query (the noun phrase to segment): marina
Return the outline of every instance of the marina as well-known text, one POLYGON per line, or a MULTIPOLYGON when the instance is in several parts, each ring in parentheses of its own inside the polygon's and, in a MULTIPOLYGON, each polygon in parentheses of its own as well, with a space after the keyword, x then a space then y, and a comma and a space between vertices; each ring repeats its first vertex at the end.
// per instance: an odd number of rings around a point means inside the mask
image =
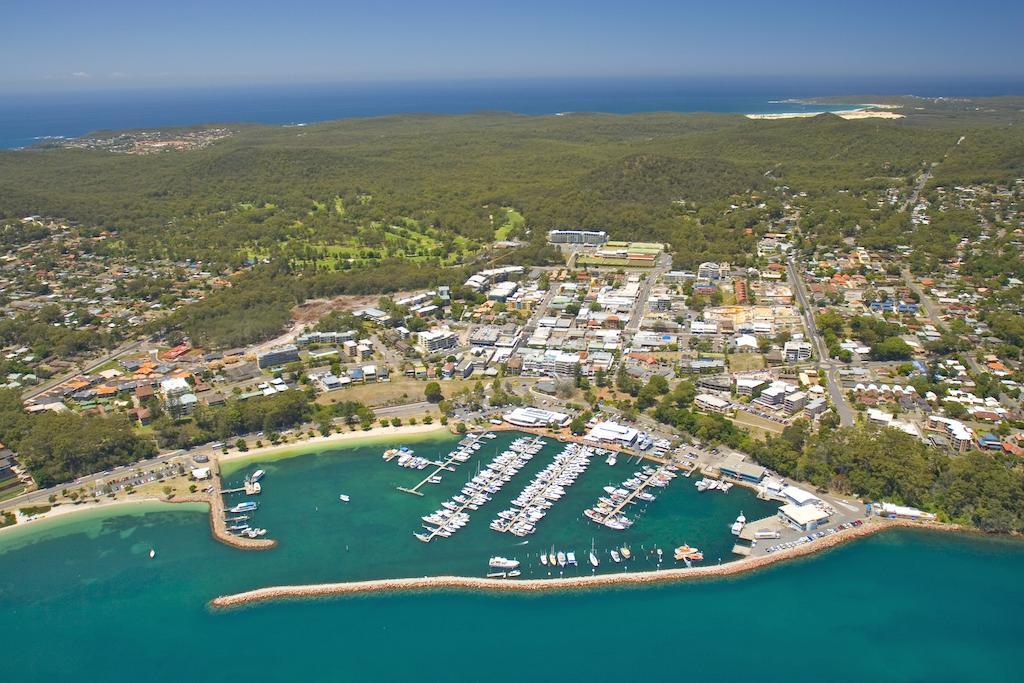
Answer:
POLYGON ((626 507, 640 501, 653 502, 657 496, 647 491, 650 487, 665 488, 676 476, 674 465, 663 465, 659 467, 644 466, 639 472, 634 472, 633 477, 623 482, 620 487, 605 486, 604 490, 607 495, 599 498, 597 505, 584 511, 585 515, 594 522, 614 530, 621 531, 629 528, 634 522, 622 513, 626 507))
POLYGON ((560 454, 556 455, 554 461, 538 474, 528 486, 512 501, 513 506, 498 513, 498 517, 491 522, 490 528, 499 532, 507 532, 520 537, 534 533, 538 522, 546 516, 548 510, 565 495, 567 489, 585 472, 594 453, 593 449, 573 443, 568 443, 560 454))
POLYGON ((442 503, 440 508, 422 518, 426 532, 415 532, 414 536, 420 541, 428 543, 439 537, 447 538, 469 523, 469 514, 466 510, 476 510, 488 501, 543 448, 545 441, 539 437, 521 437, 511 443, 507 449, 498 455, 463 486, 459 494, 442 503))
MULTIPOLYGON (((412 451, 407 451, 409 459, 405 462, 416 460, 415 469, 424 469, 418 464, 425 461, 436 468, 422 480, 412 487, 396 487, 400 491, 416 495, 422 496, 420 489, 427 484, 439 484, 442 480, 441 471, 454 472, 457 465, 462 464, 469 461, 475 453, 481 449, 485 440, 495 439, 496 435, 492 432, 486 432, 481 434, 471 434, 458 442, 458 447, 450 452, 443 462, 430 461, 422 458, 416 458, 412 455, 412 451)), ((389 460, 395 457, 399 457, 398 464, 402 465, 402 458, 407 456, 401 450, 404 446, 399 449, 390 449, 384 452, 384 459, 389 460)))

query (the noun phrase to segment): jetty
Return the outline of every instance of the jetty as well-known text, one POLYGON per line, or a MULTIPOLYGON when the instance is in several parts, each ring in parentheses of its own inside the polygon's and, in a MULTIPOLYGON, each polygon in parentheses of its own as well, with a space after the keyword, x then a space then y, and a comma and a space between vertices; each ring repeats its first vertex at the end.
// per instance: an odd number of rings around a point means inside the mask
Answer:
POLYGON ((227 512, 224 501, 224 495, 233 492, 245 491, 249 493, 246 487, 239 489, 223 489, 219 462, 214 458, 211 462, 211 473, 215 493, 207 498, 210 505, 210 516, 211 532, 215 539, 227 545, 244 550, 266 550, 276 546, 277 542, 271 539, 242 537, 230 533, 227 527, 227 512))
POLYGON ((454 472, 458 464, 468 461, 472 455, 466 455, 466 449, 471 449, 473 445, 481 441, 485 438, 494 438, 487 436, 488 432, 478 434, 472 434, 459 442, 459 447, 449 453, 447 459, 440 461, 429 461, 430 465, 435 466, 434 470, 413 487, 397 486, 397 490, 414 495, 420 496, 425 495, 419 490, 440 475, 442 471, 454 472))

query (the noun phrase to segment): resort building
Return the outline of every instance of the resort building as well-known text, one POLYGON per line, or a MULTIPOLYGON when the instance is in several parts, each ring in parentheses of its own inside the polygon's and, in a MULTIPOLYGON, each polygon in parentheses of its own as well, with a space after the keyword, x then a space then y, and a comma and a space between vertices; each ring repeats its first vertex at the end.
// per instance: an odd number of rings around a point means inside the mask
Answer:
POLYGON ((458 340, 456 335, 446 328, 431 330, 420 332, 417 338, 419 346, 424 353, 434 353, 445 350, 455 348, 458 340))
POLYGON ((272 348, 266 352, 257 355, 257 365, 262 370, 298 361, 299 359, 298 347, 294 344, 290 344, 272 348))
POLYGON ((604 231, 576 230, 550 230, 548 233, 548 242, 556 244, 578 244, 601 245, 608 241, 608 234, 604 231))
POLYGON ((936 431, 941 433, 948 437, 950 444, 954 450, 963 453, 972 448, 974 443, 974 434, 973 430, 961 422, 957 420, 937 415, 930 415, 928 419, 927 426, 928 430, 936 431))

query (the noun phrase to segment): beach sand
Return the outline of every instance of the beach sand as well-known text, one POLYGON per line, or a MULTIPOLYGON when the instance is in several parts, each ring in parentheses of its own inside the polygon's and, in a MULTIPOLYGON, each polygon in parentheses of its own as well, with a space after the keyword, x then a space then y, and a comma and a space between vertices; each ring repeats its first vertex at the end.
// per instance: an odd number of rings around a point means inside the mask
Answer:
MULTIPOLYGON (((830 112, 846 120, 873 119, 885 119, 889 120, 905 118, 905 115, 889 111, 878 111, 871 107, 879 107, 891 108, 895 105, 870 105, 866 107, 852 110, 830 112)), ((745 114, 747 118, 758 120, 776 120, 814 117, 826 112, 793 112, 791 113, 745 114)))

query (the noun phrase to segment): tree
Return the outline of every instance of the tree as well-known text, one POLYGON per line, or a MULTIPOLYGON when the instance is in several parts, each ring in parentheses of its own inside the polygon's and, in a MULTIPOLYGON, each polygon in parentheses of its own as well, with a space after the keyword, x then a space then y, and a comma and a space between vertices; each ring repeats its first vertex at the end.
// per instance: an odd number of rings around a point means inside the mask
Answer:
POLYGON ((439 382, 428 382, 424 389, 426 400, 432 403, 440 403, 444 397, 439 382))

